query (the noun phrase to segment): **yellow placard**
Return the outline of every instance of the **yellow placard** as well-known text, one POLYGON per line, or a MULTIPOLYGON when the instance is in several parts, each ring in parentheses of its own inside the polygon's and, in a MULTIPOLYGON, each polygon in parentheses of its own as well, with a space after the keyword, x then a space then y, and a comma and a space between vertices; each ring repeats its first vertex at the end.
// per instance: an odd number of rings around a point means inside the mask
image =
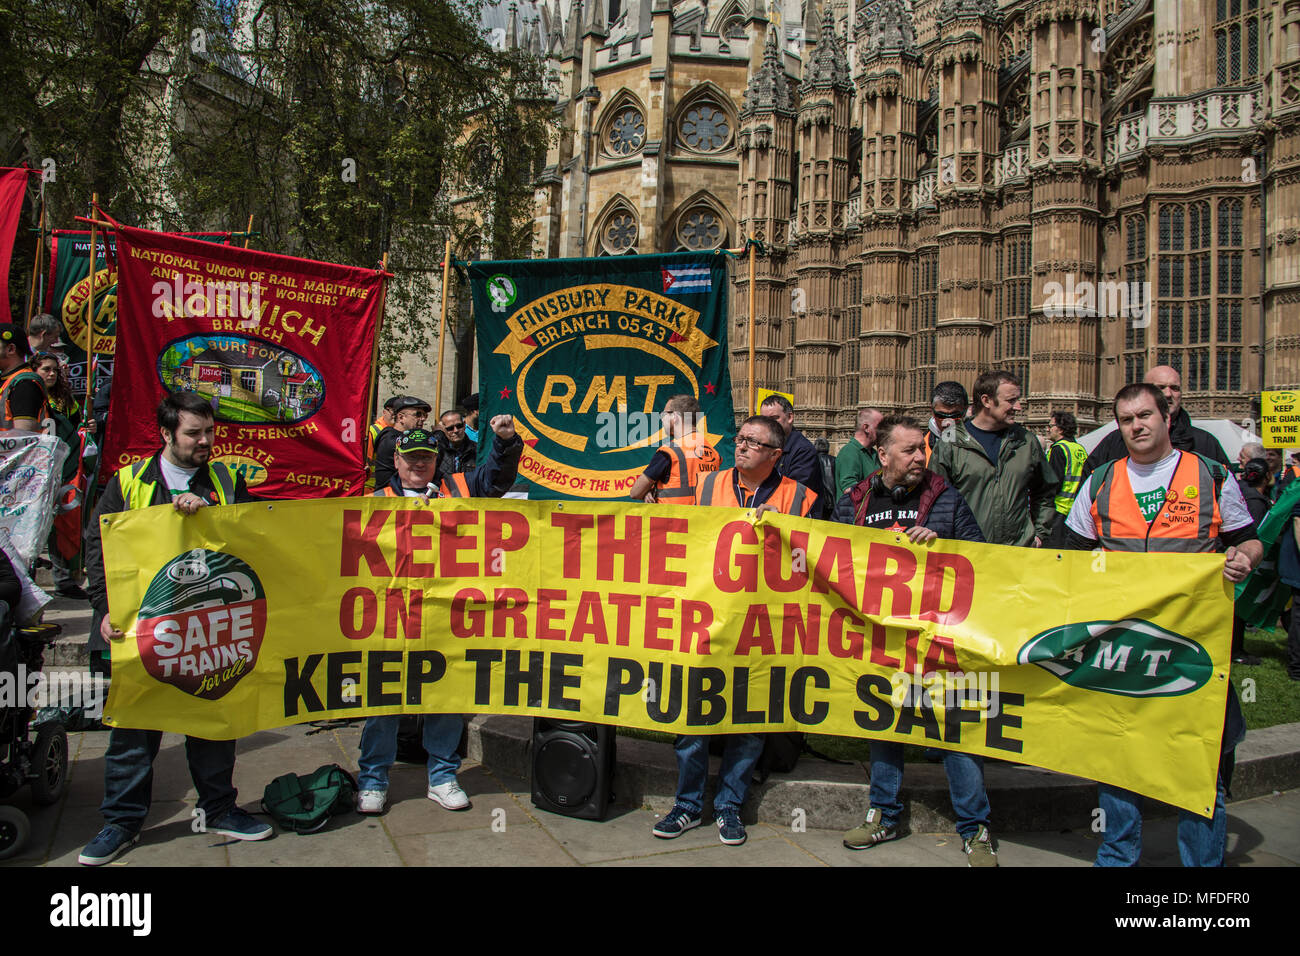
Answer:
POLYGON ((1261 395, 1261 440, 1265 448, 1283 448, 1300 446, 1300 391, 1263 391, 1261 395))
POLYGON ((785 393, 777 390, 755 387, 755 406, 752 414, 757 415, 761 414, 761 407, 764 402, 773 396, 783 397, 793 405, 794 401, 794 395, 790 393, 785 393))
POLYGON ((560 717, 681 733, 803 731, 885 739, 1006 759, 1112 783, 1203 814, 1213 803, 1226 699, 1232 606, 1219 555, 1070 553, 942 541, 916 547, 895 533, 735 509, 546 501, 359 498, 306 500, 206 508, 188 519, 165 505, 103 518, 111 622, 127 634, 113 649, 113 674, 105 723, 225 739, 306 720, 398 713, 481 713, 560 717))

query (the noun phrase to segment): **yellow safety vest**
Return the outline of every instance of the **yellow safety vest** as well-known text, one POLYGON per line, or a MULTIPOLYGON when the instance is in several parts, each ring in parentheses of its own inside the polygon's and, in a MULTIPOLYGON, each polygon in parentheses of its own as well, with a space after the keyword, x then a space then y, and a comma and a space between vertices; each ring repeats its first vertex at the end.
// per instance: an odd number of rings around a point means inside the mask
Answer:
POLYGON ((1068 515, 1072 507, 1074 499, 1082 482, 1083 471, 1088 455, 1086 450, 1079 442, 1063 439, 1054 443, 1051 447, 1061 447, 1065 452, 1066 470, 1060 490, 1055 499, 1055 509, 1063 515, 1068 515))
MULTIPOLYGON (((143 475, 151 458, 119 469, 117 475, 126 510, 150 507, 157 482, 144 482, 143 475)), ((236 477, 231 467, 223 463, 208 462, 209 474, 217 497, 216 504, 225 505, 234 502, 236 490, 236 477)))

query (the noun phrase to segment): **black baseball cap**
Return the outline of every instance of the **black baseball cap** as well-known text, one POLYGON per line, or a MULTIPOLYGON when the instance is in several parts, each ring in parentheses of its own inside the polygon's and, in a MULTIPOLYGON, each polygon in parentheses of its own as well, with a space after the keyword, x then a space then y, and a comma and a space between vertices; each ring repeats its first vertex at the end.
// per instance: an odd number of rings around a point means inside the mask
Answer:
POLYGON ((397 442, 397 452, 404 454, 418 452, 426 452, 437 453, 436 439, 427 431, 419 427, 405 432, 397 442))
POLYGON ((25 358, 31 358, 31 349, 26 332, 21 326, 13 323, 0 323, 0 343, 11 344, 16 346, 20 355, 25 358))
POLYGON ((392 396, 384 403, 382 407, 387 410, 392 410, 395 404, 403 396, 395 395, 392 396))
POLYGON ((408 408, 421 408, 427 413, 431 411, 431 406, 423 400, 412 396, 397 396, 392 401, 390 408, 395 413, 399 412, 408 408))

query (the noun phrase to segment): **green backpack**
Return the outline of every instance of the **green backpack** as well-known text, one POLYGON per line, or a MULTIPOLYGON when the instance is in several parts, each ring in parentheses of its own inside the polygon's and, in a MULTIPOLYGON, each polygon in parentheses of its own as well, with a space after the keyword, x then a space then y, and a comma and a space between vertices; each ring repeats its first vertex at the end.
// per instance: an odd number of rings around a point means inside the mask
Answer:
POLYGON ((291 773, 275 778, 266 786, 262 800, 262 807, 282 829, 300 833, 311 833, 323 829, 331 815, 347 812, 353 808, 358 786, 352 775, 336 764, 320 767, 310 775, 300 776, 291 773))

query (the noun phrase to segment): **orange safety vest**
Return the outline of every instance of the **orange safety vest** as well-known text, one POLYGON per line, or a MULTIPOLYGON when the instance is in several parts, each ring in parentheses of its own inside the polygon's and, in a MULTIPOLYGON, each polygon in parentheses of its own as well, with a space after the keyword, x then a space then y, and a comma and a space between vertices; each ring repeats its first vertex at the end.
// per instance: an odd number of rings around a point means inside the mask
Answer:
POLYGON ((925 433, 925 466, 928 467, 933 451, 933 444, 935 437, 927 425, 925 433))
POLYGON ((7 429, 12 429, 14 425, 14 417, 10 403, 12 387, 22 380, 33 380, 40 386, 44 400, 40 410, 35 420, 40 424, 50 417, 50 409, 45 382, 35 371, 26 366, 21 366, 13 371, 0 385, 0 401, 2 401, 0 428, 7 429))
POLYGON ((1092 495, 1091 514, 1101 549, 1109 551, 1167 552, 1216 552, 1222 520, 1218 500, 1219 483, 1210 462, 1191 452, 1181 452, 1163 504, 1154 519, 1148 523, 1142 514, 1130 481, 1127 456, 1095 472, 1090 487, 1092 495))
MULTIPOLYGON (((445 479, 440 488, 439 495, 443 497, 472 497, 467 481, 463 473, 455 473, 450 476, 450 485, 445 479)), ((406 497, 393 490, 390 484, 375 492, 373 496, 406 497)))
POLYGON ((720 465, 720 458, 715 449, 695 431, 685 436, 662 446, 661 450, 667 453, 671 463, 669 477, 656 486, 657 500, 675 504, 694 504, 700 474, 716 473, 720 465))
MULTIPOLYGON (((739 508, 750 506, 737 499, 732 469, 708 473, 701 482, 694 504, 701 505, 739 508)), ((786 514, 806 517, 817 499, 817 494, 790 477, 782 477, 780 483, 766 503, 773 505, 779 511, 786 514)))

